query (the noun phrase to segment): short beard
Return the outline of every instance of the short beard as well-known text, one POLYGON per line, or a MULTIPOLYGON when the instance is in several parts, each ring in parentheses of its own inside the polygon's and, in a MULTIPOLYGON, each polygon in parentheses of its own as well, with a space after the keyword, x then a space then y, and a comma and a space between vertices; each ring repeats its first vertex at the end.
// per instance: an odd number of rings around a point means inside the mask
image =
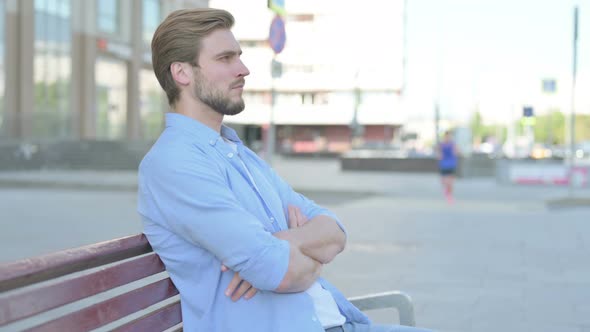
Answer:
POLYGON ((245 106, 243 99, 233 103, 228 97, 224 96, 220 91, 206 86, 206 82, 203 82, 202 77, 198 77, 195 81, 195 86, 194 93, 197 98, 216 112, 223 115, 236 115, 240 113, 244 110, 245 106))

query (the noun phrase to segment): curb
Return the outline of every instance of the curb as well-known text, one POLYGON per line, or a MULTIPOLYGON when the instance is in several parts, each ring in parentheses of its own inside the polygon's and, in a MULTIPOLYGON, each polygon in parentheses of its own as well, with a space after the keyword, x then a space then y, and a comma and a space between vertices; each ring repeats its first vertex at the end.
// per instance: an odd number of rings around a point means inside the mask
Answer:
POLYGON ((99 190, 108 191, 112 190, 121 191, 137 191, 137 184, 110 184, 106 183, 102 184, 94 183, 66 182, 45 181, 39 180, 34 181, 20 180, 0 180, 0 188, 27 189, 53 189, 76 190, 99 190))
POLYGON ((574 197, 568 197, 564 198, 556 199, 546 201, 547 208, 552 208, 557 209, 562 208, 585 207, 590 207, 590 198, 574 197))
MULTIPOLYGON (((59 182, 48 180, 36 180, 34 181, 18 179, 13 180, 5 179, 0 179, 0 188, 19 189, 51 189, 74 190, 89 190, 112 191, 125 191, 136 192, 138 188, 137 183, 117 184, 110 183, 70 182, 59 182)), ((336 189, 306 188, 292 188, 297 192, 306 196, 317 195, 329 195, 336 199, 345 197, 349 199, 352 197, 359 198, 382 195, 387 195, 384 193, 364 190, 336 189)))

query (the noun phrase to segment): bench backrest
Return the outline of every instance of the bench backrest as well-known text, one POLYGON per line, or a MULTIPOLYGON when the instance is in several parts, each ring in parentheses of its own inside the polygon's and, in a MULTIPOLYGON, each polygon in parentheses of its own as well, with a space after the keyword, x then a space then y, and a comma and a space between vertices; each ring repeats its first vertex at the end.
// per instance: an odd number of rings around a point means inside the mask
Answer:
MULTIPOLYGON (((5 264, 0 264, 0 330, 15 331, 86 331, 97 329, 112 331, 182 331, 182 321, 178 291, 168 276, 160 259, 152 250, 144 235, 136 235, 5 264)), ((361 310, 397 308, 400 324, 415 326, 413 303, 409 296, 401 292, 393 291, 384 293, 374 294, 348 299, 361 310)))
POLYGON ((181 316, 178 292, 165 271, 164 266, 159 257, 154 253, 145 236, 135 235, 78 248, 0 265, 0 327, 7 327, 13 330, 40 331, 87 331, 108 325, 110 330, 121 331, 148 331, 181 330, 181 316))

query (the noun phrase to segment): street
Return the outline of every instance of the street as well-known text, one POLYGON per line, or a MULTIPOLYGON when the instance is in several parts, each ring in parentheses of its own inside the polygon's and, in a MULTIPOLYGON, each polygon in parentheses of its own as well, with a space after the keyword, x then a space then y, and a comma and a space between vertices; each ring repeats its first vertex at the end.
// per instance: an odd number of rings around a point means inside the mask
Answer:
MULTIPOLYGON (((590 331, 590 266, 586 263, 590 253, 590 237, 589 208, 547 209, 543 197, 553 197, 563 192, 537 188, 497 187, 488 181, 459 180, 457 184, 457 202, 449 206, 440 196, 435 178, 419 179, 429 175, 400 176, 357 174, 358 179, 381 176, 381 185, 389 188, 380 192, 373 190, 362 192, 320 190, 297 184, 311 198, 333 210, 346 225, 349 236, 346 250, 332 263, 324 268, 324 275, 348 296, 402 289, 414 299, 417 325, 444 331, 590 331), (416 186, 393 190, 390 183, 415 182, 416 186)), ((141 232, 139 219, 135 212, 135 192, 128 190, 88 190, 31 188, 27 189, 1 188, 0 193, 0 219, 2 223, 0 263, 17 259, 141 232)), ((368 313, 377 322, 397 322, 392 310, 379 310, 368 313)), ((344 179, 333 187, 346 185, 344 179)))

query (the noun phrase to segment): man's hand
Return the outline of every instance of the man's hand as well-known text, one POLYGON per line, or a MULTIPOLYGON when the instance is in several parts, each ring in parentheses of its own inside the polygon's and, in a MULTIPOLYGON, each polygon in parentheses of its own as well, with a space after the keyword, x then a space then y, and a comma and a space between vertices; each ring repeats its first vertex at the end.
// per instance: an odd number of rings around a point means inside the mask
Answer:
MULTIPOLYGON (((232 301, 236 301, 243 297, 247 300, 251 298, 259 291, 249 283, 241 278, 238 273, 235 273, 225 292, 225 296, 231 296, 232 301)), ((289 228, 291 229, 300 227, 308 222, 308 218, 302 213, 299 207, 295 206, 288 206, 289 228)), ((222 264, 221 267, 221 271, 225 272, 229 271, 229 268, 222 264)))
MULTIPOLYGON (((248 282, 242 279, 236 271, 233 277, 228 286, 225 292, 225 296, 231 296, 232 301, 236 302, 238 300, 242 297, 247 300, 251 298, 259 291, 255 288, 248 282)), ((226 272, 230 269, 222 264, 221 269, 222 272, 226 272)))
POLYGON ((280 231, 273 234, 277 238, 288 241, 293 246, 299 249, 305 255, 323 264, 331 262, 344 248, 346 241, 346 237, 344 232, 333 219, 328 216, 323 215, 319 215, 310 220, 302 213, 299 207, 290 205, 287 210, 289 229, 280 231))
POLYGON ((301 211, 299 207, 292 205, 288 205, 288 222, 289 230, 285 230, 274 233, 274 236, 280 239, 288 241, 292 244, 296 245, 299 248, 301 245, 301 241, 296 237, 295 237, 291 231, 304 225, 309 221, 307 217, 301 211))
POLYGON ((289 228, 291 229, 303 226, 304 224, 308 222, 308 218, 302 213, 299 207, 291 205, 288 206, 289 228))

